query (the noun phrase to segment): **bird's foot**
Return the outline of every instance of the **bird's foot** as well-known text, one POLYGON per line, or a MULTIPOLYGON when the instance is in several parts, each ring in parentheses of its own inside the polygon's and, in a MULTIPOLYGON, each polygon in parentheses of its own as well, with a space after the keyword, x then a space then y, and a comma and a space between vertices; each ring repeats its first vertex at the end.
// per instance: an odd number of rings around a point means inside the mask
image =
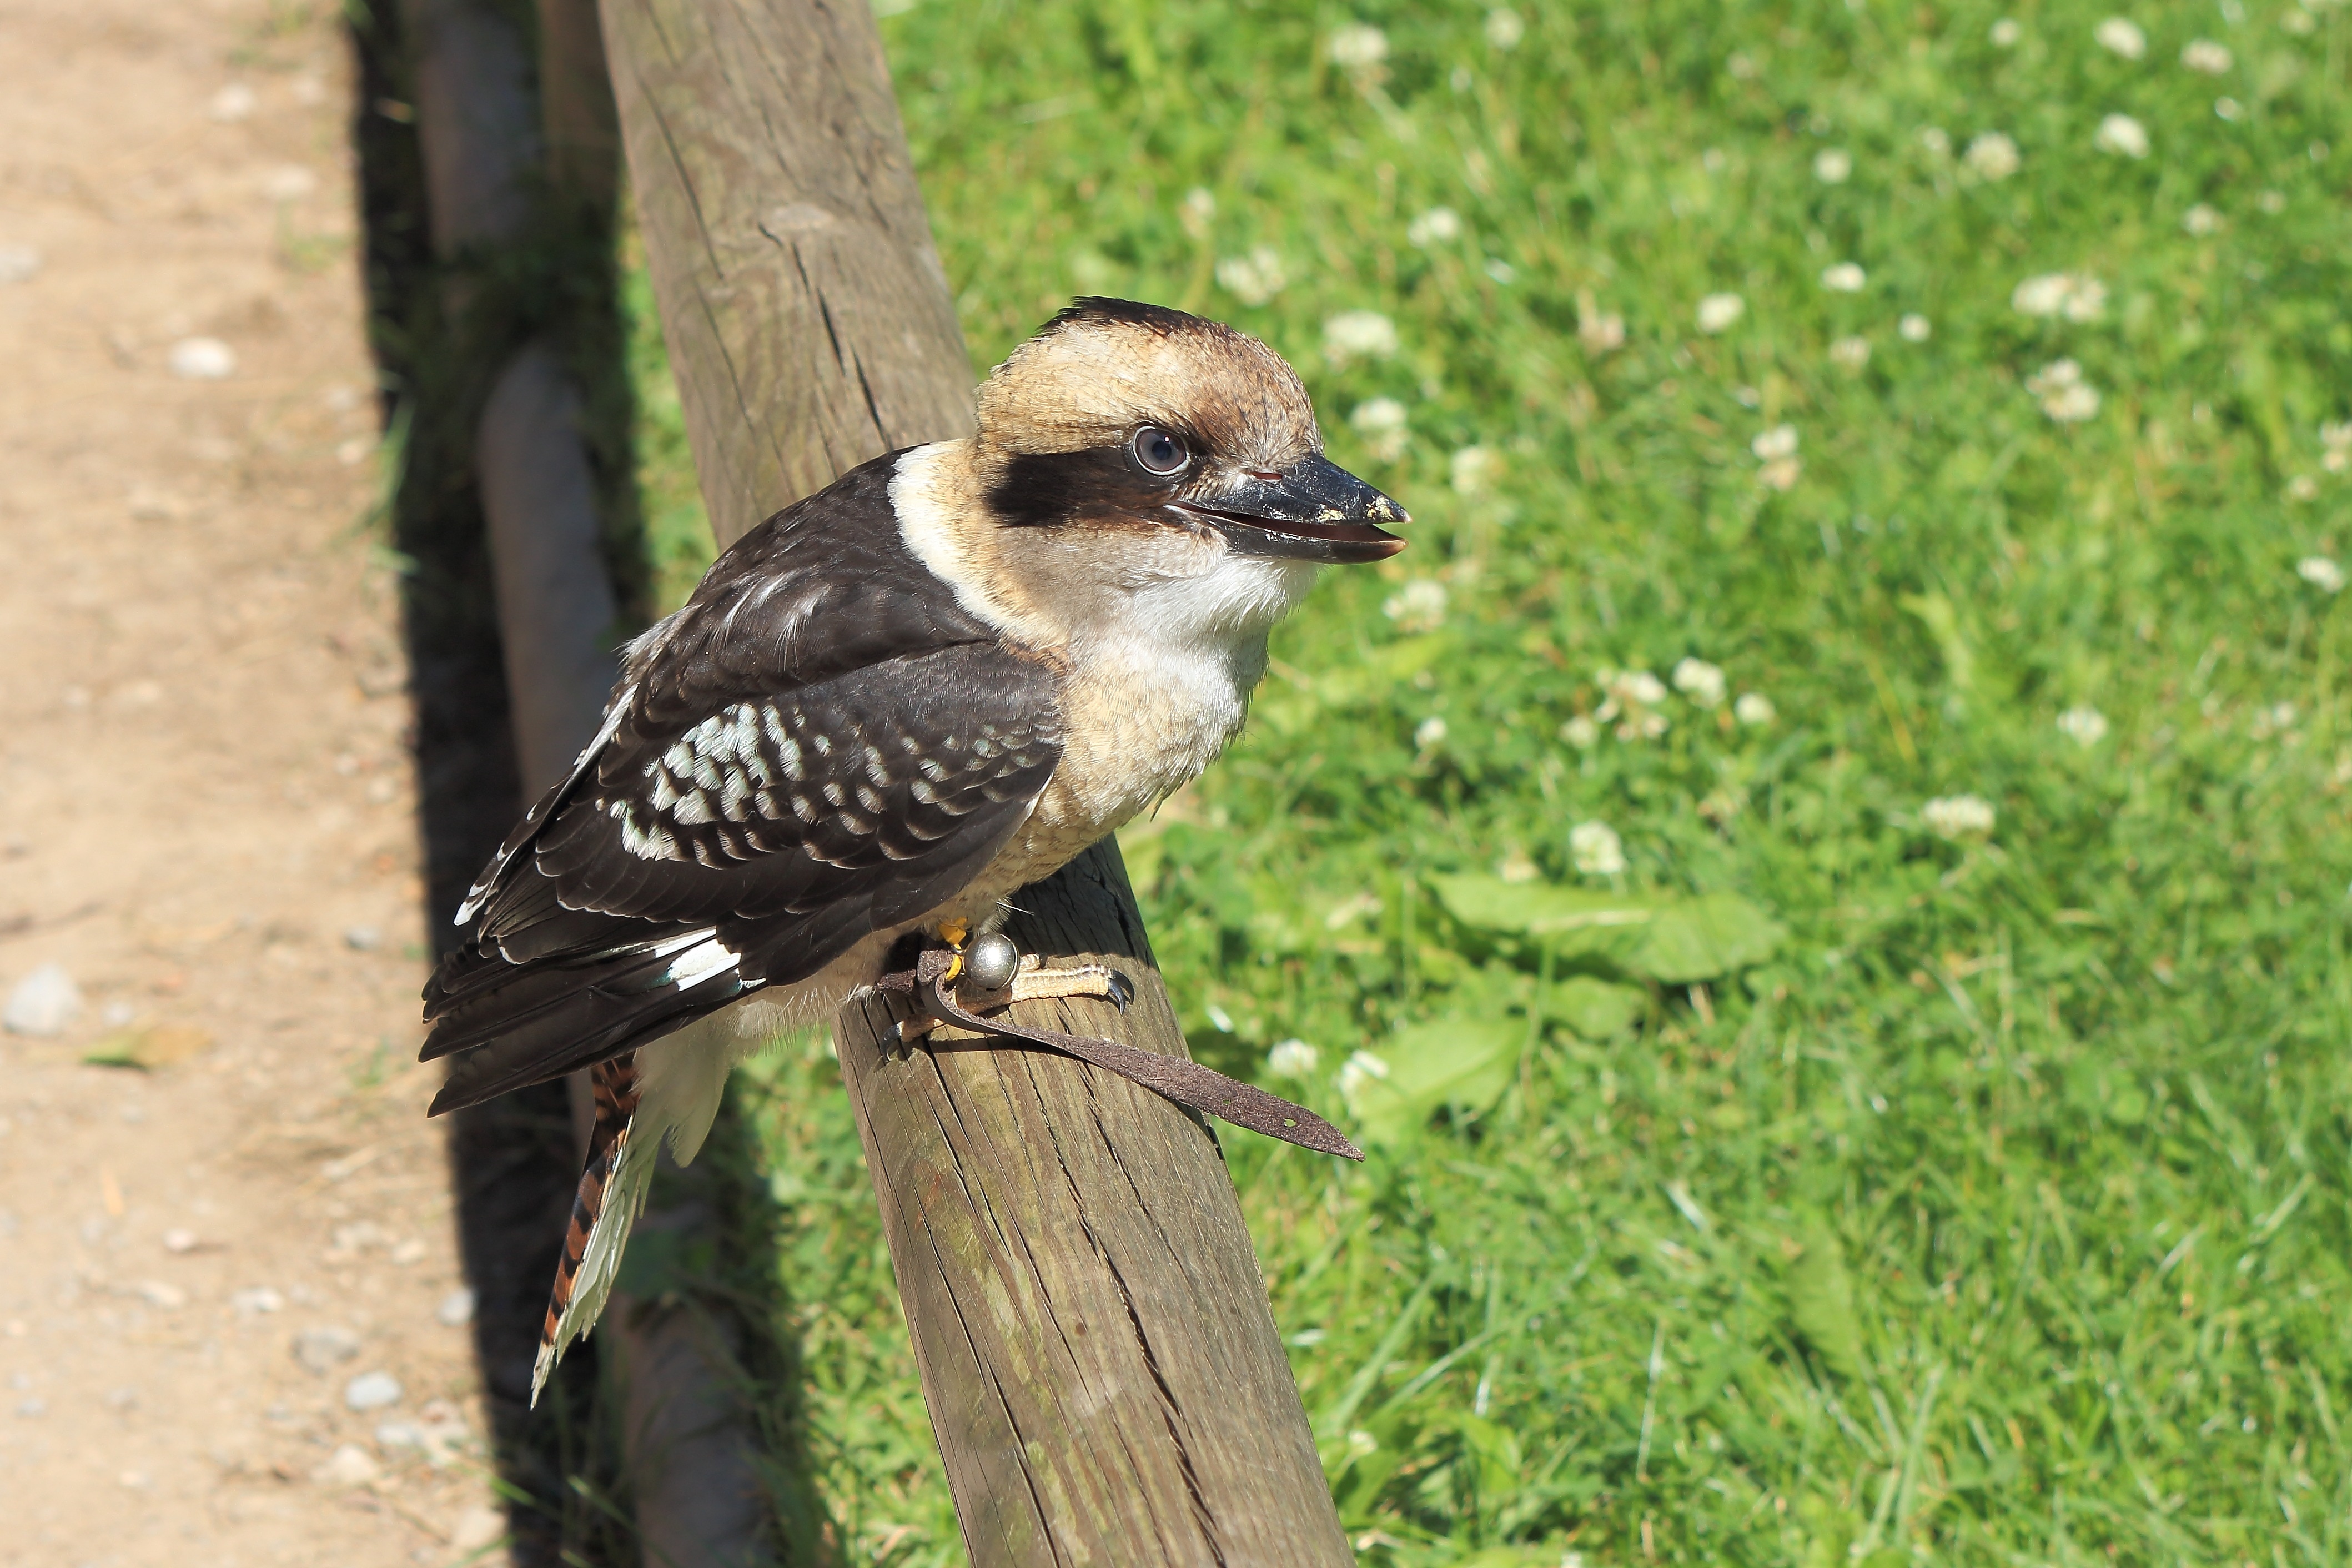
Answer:
POLYGON ((1312 1112, 1178 1055, 1167 1055, 1121 1041, 1075 1035, 981 1016, 1020 1000, 1091 996, 1110 1000, 1123 1012, 1135 994, 1132 983, 1117 971, 1097 963, 1047 970, 1036 957, 1021 955, 1011 941, 993 931, 970 940, 961 922, 946 922, 940 933, 942 944, 918 952, 912 968, 883 975, 876 989, 904 994, 913 1015, 898 1025, 894 1056, 906 1057, 919 1040, 933 1051, 998 1048, 1015 1043, 1058 1052, 1127 1079, 1181 1105, 1307 1148, 1360 1161, 1362 1154, 1339 1130, 1312 1112))
POLYGON ((1023 955, 1010 984, 994 993, 976 993, 962 999, 973 1011, 987 1011, 1010 1003, 1089 996, 1109 1001, 1123 1014, 1134 999, 1135 986, 1123 973, 1104 964, 1087 963, 1055 969, 1045 968, 1040 954, 1023 955))

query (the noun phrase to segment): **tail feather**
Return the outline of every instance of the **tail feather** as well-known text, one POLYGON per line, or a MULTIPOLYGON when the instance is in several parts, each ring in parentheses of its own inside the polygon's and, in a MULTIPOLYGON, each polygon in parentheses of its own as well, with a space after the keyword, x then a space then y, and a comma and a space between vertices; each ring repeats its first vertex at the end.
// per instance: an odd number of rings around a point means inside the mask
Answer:
POLYGON ((595 1111, 588 1152, 552 1288, 534 1367, 531 1404, 571 1342, 585 1336, 600 1316, 615 1277, 628 1231, 643 1204, 654 1165, 655 1139, 639 1145, 630 1138, 640 1103, 640 1082, 634 1052, 601 1062, 590 1070, 595 1111))

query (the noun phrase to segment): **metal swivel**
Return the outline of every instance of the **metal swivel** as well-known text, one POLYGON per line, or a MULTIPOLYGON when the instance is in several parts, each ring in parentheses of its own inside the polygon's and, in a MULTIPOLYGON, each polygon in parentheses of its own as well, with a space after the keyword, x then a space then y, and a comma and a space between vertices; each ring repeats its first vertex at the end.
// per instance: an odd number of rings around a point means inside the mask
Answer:
POLYGON ((975 988, 985 991, 1000 991, 1011 986, 1017 972, 1021 956, 1015 944, 1002 933, 989 932, 972 939, 964 952, 963 979, 975 988))

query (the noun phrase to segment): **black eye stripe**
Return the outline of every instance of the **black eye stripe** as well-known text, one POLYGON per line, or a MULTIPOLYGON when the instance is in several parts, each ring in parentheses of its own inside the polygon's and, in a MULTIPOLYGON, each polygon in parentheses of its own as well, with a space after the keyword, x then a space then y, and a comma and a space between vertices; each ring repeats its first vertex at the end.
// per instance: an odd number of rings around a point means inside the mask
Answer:
MULTIPOLYGON (((1131 438, 1114 445, 1061 453, 1019 455, 1009 458, 987 492, 990 509, 1003 523, 1013 526, 1053 526, 1087 516, 1108 518, 1118 513, 1152 513, 1167 505, 1171 482, 1188 471, 1183 466, 1171 474, 1156 475, 1146 471, 1135 455, 1131 438)), ((1188 432, 1158 426, 1183 445, 1189 465, 1192 454, 1205 450, 1205 446, 1188 432)))

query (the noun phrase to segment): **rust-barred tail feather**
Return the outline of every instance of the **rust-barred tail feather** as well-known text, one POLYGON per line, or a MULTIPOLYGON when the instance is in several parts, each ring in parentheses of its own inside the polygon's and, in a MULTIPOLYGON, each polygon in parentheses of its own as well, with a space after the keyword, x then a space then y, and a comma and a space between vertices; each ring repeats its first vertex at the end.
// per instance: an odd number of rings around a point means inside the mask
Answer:
POLYGON ((598 1064, 589 1070, 593 1100, 593 1119, 588 1150, 547 1310, 534 1373, 532 1403, 569 1339, 585 1332, 602 1306, 610 1270, 590 1282, 593 1300, 582 1297, 583 1270, 602 1226, 624 1235, 634 1215, 635 1194, 620 1180, 641 1091, 634 1052, 598 1064))

